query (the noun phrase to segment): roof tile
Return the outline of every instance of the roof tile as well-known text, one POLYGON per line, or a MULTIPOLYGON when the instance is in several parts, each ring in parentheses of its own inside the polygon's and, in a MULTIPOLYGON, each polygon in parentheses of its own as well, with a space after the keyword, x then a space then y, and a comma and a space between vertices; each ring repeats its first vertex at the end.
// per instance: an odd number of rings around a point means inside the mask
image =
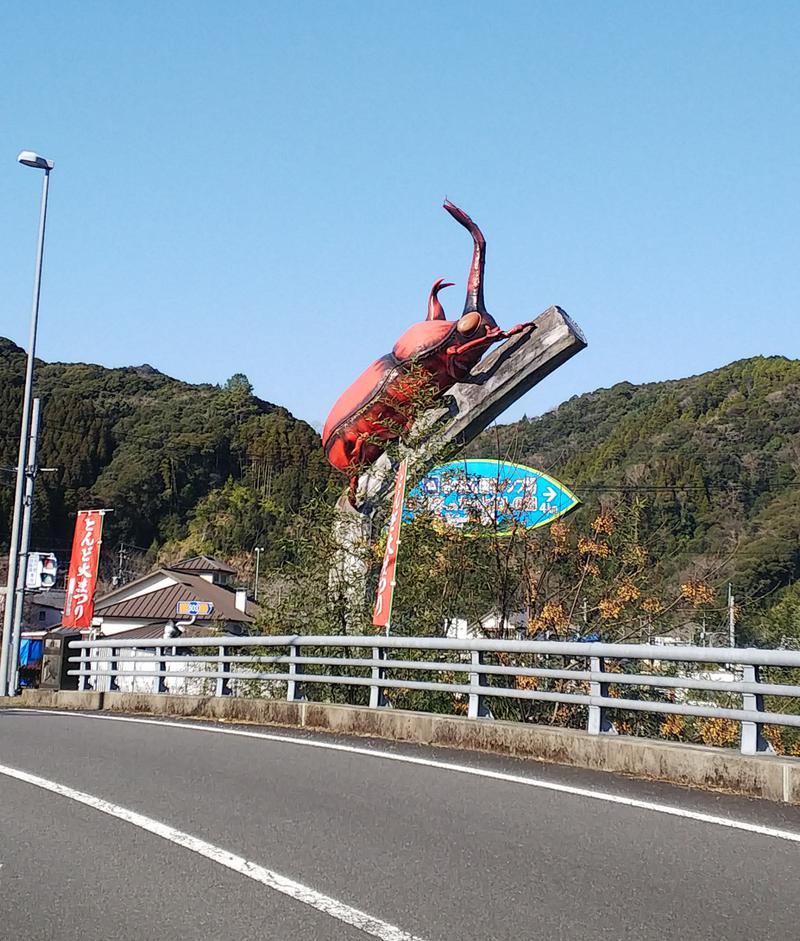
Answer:
POLYGON ((235 575, 236 569, 225 563, 212 557, 203 555, 186 559, 172 565, 168 566, 169 570, 184 572, 218 572, 235 575))
POLYGON ((246 614, 235 607, 235 592, 220 586, 212 584, 200 576, 172 570, 167 573, 176 583, 145 594, 116 602, 112 600, 104 606, 101 599, 95 607, 95 615, 104 618, 144 619, 164 621, 177 618, 176 608, 178 601, 210 601, 215 607, 209 621, 228 621, 251 623, 258 608, 248 601, 246 614))

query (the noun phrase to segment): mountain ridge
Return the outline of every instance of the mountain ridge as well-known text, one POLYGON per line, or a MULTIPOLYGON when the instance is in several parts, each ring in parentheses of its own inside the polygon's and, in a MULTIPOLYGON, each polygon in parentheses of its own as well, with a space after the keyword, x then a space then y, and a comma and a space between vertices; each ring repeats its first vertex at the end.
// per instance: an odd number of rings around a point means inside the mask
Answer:
MULTIPOLYGON (((699 563, 715 559, 745 597, 757 599, 780 593, 800 577, 800 360, 775 355, 750 357, 689 377, 635 384, 626 381, 575 396, 540 415, 490 427, 467 448, 467 455, 516 460, 552 473, 582 498, 586 515, 623 501, 639 500, 650 552, 662 567, 665 579, 686 578, 699 563)), ((87 363, 48 363, 37 360, 36 391, 43 399, 40 464, 59 467, 58 473, 39 477, 34 517, 34 548, 68 551, 75 510, 103 504, 116 509, 110 525, 114 542, 158 550, 171 544, 231 557, 248 555, 255 544, 278 545, 288 518, 315 497, 331 501, 346 483, 325 461, 318 432, 284 408, 256 397, 247 378, 238 373, 222 386, 174 379, 147 365, 110 368, 87 363)), ((7 338, 0 338, 0 466, 15 467, 25 352, 7 338)), ((0 543, 7 544, 14 477, 6 470, 0 490, 0 543)))

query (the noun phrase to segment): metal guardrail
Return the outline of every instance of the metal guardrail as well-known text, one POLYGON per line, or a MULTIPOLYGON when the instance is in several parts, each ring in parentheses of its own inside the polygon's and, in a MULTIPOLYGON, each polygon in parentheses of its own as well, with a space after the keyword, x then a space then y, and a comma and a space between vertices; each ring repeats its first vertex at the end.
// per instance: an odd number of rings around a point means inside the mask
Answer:
POLYGON ((307 688, 319 684, 369 687, 369 707, 387 707, 386 689, 432 691, 468 697, 467 717, 476 719, 490 715, 486 701, 492 697, 580 705, 588 708, 587 730, 591 735, 614 731, 610 713, 628 711, 734 720, 741 725, 741 751, 746 754, 771 751, 762 731, 765 724, 800 728, 800 714, 765 711, 763 696, 800 697, 800 685, 761 683, 761 667, 800 668, 800 651, 646 645, 404 637, 291 635, 274 636, 175 638, 140 640, 95 639, 69 642, 69 648, 80 652, 69 661, 78 665, 68 673, 79 678, 79 689, 87 690, 93 677, 96 689, 119 690, 119 679, 153 679, 153 693, 167 692, 166 680, 214 680, 216 696, 232 695, 231 681, 286 682, 288 701, 305 701, 307 688), (625 698, 618 691, 627 687, 734 694, 741 697, 741 708, 727 708, 711 703, 625 698), (519 682, 523 678, 572 681, 589 692, 544 691, 519 682), (440 674, 465 674, 465 683, 397 678, 401 670, 440 674), (707 678, 709 663, 739 671, 741 678, 720 681, 707 678), (693 674, 665 675, 665 664, 699 664, 693 674), (410 659, 435 651, 450 651, 455 660, 410 659), (563 659, 561 668, 534 665, 544 657, 563 659), (651 664, 650 672, 629 672, 630 661, 651 664), (285 648, 286 653, 234 652, 249 649, 285 648), (304 649, 339 651, 334 655, 303 655, 304 649), (339 672, 307 673, 309 667, 337 667, 339 672), (491 678, 500 678, 514 685, 491 685, 491 678), (369 651, 369 656, 351 656, 352 651, 369 651), (341 672, 344 668, 362 673, 341 672))

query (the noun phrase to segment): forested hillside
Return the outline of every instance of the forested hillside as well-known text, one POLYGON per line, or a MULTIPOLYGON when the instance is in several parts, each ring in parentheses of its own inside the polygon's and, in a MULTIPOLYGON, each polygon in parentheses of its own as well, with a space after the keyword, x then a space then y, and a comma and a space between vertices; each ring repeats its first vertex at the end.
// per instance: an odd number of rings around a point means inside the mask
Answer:
MULTIPOLYGON (((69 547, 76 509, 107 506, 115 511, 108 519, 109 542, 145 548, 184 538, 193 531, 213 549, 228 554, 250 549, 259 539, 269 546, 282 514, 295 509, 325 488, 331 474, 314 430, 282 408, 256 398, 245 376, 233 376, 223 387, 182 383, 146 366, 110 369, 95 365, 37 362, 35 394, 42 398, 42 431, 39 464, 57 469, 38 478, 34 523, 34 545, 64 553, 69 547)), ((9 340, 0 339, 0 466, 5 467, 0 488, 0 545, 8 542, 24 370, 24 352, 9 340)))
MULTIPOLYGON (((760 636, 800 634, 800 592, 792 587, 800 575, 800 360, 756 357, 687 379, 639 385, 625 383, 573 398, 546 415, 488 429, 469 449, 472 454, 516 460, 551 472, 577 493, 584 505, 573 515, 573 535, 590 534, 599 514, 611 512, 646 556, 648 569, 678 593, 695 578, 715 581, 713 609, 725 617, 721 593, 729 578, 751 624, 771 606, 773 621, 759 628, 760 636)), ((342 488, 345 480, 327 465, 316 431, 280 407, 256 398, 245 376, 233 376, 224 386, 194 385, 172 379, 149 366, 110 369, 90 364, 37 363, 36 392, 43 400, 40 464, 57 469, 38 478, 33 547, 67 556, 76 509, 106 506, 115 511, 108 519, 106 559, 123 545, 129 555, 149 549, 148 565, 160 554, 210 552, 249 567, 256 544, 266 547, 265 571, 280 572, 284 561, 300 558, 303 540, 315 545, 309 527, 325 527, 323 508, 342 488)), ((0 339, 0 544, 7 545, 24 367, 24 353, 10 341, 0 339)), ((408 574, 408 589, 417 600, 425 595, 408 574)), ((413 554, 415 534, 408 531, 404 552, 413 554)), ((598 584, 598 606, 609 586, 598 584)), ((411 573, 413 560, 408 558, 403 571, 411 573)), ((317 549, 308 558, 323 558, 317 549)))
POLYGON ((718 559, 723 572, 732 579, 741 598, 767 599, 800 577, 800 361, 777 357, 755 357, 691 378, 640 385, 625 383, 573 398, 543 416, 489 429, 470 449, 472 453, 504 457, 550 470, 585 500, 584 516, 603 506, 638 500, 643 506, 643 542, 666 573, 688 574, 697 562, 718 559))

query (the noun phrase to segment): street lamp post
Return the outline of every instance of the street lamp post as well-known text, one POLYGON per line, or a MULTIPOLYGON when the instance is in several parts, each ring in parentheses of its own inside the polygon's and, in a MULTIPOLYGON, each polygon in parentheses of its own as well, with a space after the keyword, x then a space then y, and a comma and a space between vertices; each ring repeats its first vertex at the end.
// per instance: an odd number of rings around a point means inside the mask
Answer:
POLYGON ((38 319, 49 181, 49 174, 54 166, 54 162, 30 151, 22 151, 17 158, 21 164, 44 170, 41 201, 32 308, 23 401, 12 526, 9 550, 7 590, 3 626, 2 646, 0 650, 0 696, 7 695, 9 687, 9 673, 13 671, 17 664, 10 664, 11 635, 15 608, 20 535, 26 478, 26 471, 31 415, 33 376, 38 319))
POLYGON ((14 603, 10 650, 8 685, 8 695, 16 695, 19 685, 19 657, 28 560, 30 556, 30 534, 36 476, 38 472, 37 455, 40 424, 40 398, 33 398, 26 472, 26 485, 23 502, 23 511, 20 541, 17 562, 17 574, 16 597, 14 603))
POLYGON ((254 592, 254 602, 258 600, 259 579, 260 565, 260 555, 266 549, 263 547, 255 547, 256 560, 254 592))

